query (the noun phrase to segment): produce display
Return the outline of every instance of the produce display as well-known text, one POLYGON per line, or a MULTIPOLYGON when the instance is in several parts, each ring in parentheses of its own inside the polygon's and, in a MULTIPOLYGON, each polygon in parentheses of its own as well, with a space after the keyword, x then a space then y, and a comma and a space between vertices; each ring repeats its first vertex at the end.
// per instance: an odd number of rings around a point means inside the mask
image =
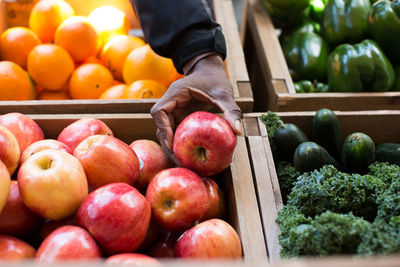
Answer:
POLYGON ((35 121, 20 113, 9 113, 0 116, 0 143, 0 260, 11 260, 34 259, 39 262, 51 263, 69 260, 103 260, 107 263, 127 264, 144 262, 160 264, 158 258, 242 258, 241 242, 236 231, 226 220, 226 205, 223 192, 218 181, 219 174, 230 164, 236 144, 236 138, 226 121, 217 115, 206 112, 194 112, 179 126, 180 134, 175 136, 179 146, 200 151, 200 158, 190 158, 192 153, 182 154, 182 159, 188 159, 187 167, 177 167, 169 161, 158 143, 144 139, 133 140, 128 144, 115 137, 111 128, 104 122, 94 118, 82 118, 72 122, 59 132, 57 140, 46 139, 46 134, 35 121), (203 141, 210 139, 219 140, 225 136, 225 141, 232 151, 227 153, 225 143, 217 145, 203 141), (204 164, 201 170, 210 177, 195 172, 199 160, 204 164), (216 162, 214 154, 221 160, 216 162))
POLYGON ((368 255, 400 253, 400 208, 399 203, 400 175, 399 152, 400 144, 390 143, 375 144, 374 140, 367 133, 359 132, 350 133, 343 141, 340 123, 335 113, 328 109, 320 109, 313 115, 311 136, 306 136, 302 129, 291 123, 284 123, 278 115, 270 111, 260 117, 267 130, 284 205, 278 212, 277 222, 280 226, 279 242, 281 246, 280 257, 317 256, 354 254, 368 255))
POLYGON ((276 27, 281 28, 280 41, 289 70, 291 76, 293 80, 296 93, 352 92, 376 92, 399 91, 397 80, 398 74, 393 71, 399 67, 400 53, 397 48, 399 44, 400 28, 400 1, 382 0, 378 1, 362 0, 328 0, 286 1, 264 0, 264 6, 273 20, 276 27))
POLYGON ((128 99, 161 98, 171 83, 182 77, 176 70, 171 59, 165 58, 156 54, 144 40, 137 36, 129 35, 130 24, 124 12, 112 6, 101 6, 93 10, 87 17, 78 15, 70 4, 66 1, 43 0, 36 2, 29 14, 29 20, 28 27, 20 26, 10 27, 0 35, 0 100, 55 100, 78 99, 128 99), (107 17, 107 24, 103 21, 107 17))

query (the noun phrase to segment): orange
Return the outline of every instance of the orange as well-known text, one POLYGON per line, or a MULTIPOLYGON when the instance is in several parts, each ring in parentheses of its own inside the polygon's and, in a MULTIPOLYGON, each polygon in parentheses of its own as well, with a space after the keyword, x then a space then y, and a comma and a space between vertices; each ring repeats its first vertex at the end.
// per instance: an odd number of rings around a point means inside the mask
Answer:
POLYGON ((29 29, 24 27, 14 27, 10 28, 1 34, 0 41, 1 55, 1 59, 7 61, 11 61, 17 64, 22 68, 26 69, 26 64, 28 55, 31 50, 36 46, 40 44, 40 41, 36 34, 29 29))
POLYGON ((88 19, 82 16, 72 16, 60 24, 56 31, 55 36, 55 43, 61 46, 67 50, 70 54, 73 59, 78 62, 83 61, 92 56, 95 56, 101 45, 101 39, 93 25, 88 21, 88 19))
POLYGON ((123 75, 124 81, 128 84, 132 83, 137 80, 154 80, 159 82, 167 88, 176 78, 176 71, 174 66, 172 60, 158 55, 152 50, 148 44, 147 45, 137 48, 131 51, 127 57, 124 64, 123 69, 123 75))
POLYGON ((115 79, 119 80, 123 80, 122 73, 123 67, 125 60, 128 55, 132 50, 141 46, 145 45, 145 42, 141 39, 137 37, 133 36, 124 35, 120 35, 111 39, 103 48, 101 55, 101 59, 104 65, 108 67, 115 79))
POLYGON ((100 64, 94 63, 88 63, 82 65, 75 70, 72 75, 70 81, 69 86, 69 90, 70 96, 74 99, 98 99, 103 92, 107 89, 113 85, 113 77, 111 73, 107 68, 100 64))
POLYGON ((102 6, 95 9, 88 15, 88 19, 93 23, 100 35, 104 46, 110 39, 117 35, 124 34, 128 34, 130 26, 129 20, 124 12, 119 9, 112 6, 102 6))
POLYGON ((60 90, 56 91, 48 90, 44 90, 39 93, 38 98, 40 100, 64 100, 71 99, 69 95, 68 90, 60 90))
POLYGON ((99 99, 121 99, 121 98, 124 93, 124 91, 129 87, 125 84, 118 84, 112 86, 102 93, 99 99))
POLYGON ((75 12, 71 6, 67 2, 60 0, 41 0, 32 8, 31 13, 29 19, 29 26, 37 35, 42 42, 50 42, 54 40, 54 35, 57 28, 63 21, 69 17, 73 16, 75 12))
POLYGON ((42 44, 35 47, 28 55, 27 68, 29 73, 35 82, 41 87, 51 90, 60 90, 67 82, 74 69, 74 63, 71 57, 65 49, 55 44, 42 44))
POLYGON ((0 100, 28 100, 32 99, 33 95, 33 91, 37 90, 32 90, 33 84, 27 74, 20 66, 13 62, 7 61, 0 61, 0 100))
POLYGON ((125 90, 123 95, 122 96, 123 99, 138 99, 157 98, 161 98, 167 90, 167 88, 161 84, 155 81, 151 80, 138 80, 133 83, 125 90))

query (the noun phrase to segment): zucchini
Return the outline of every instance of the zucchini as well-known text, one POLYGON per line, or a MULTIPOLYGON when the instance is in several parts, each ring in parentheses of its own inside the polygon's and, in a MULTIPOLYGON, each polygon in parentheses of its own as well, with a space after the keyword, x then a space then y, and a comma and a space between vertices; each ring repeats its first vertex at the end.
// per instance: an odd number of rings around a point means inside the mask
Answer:
POLYGON ((293 159, 295 168, 301 172, 306 172, 315 170, 319 169, 325 165, 329 165, 329 164, 333 165, 337 168, 340 169, 339 163, 321 146, 314 142, 302 142, 297 148, 294 154, 294 158, 293 159))
POLYGON ((290 123, 286 123, 277 128, 276 128, 274 136, 273 141, 276 146, 278 154, 279 161, 285 160, 284 161, 292 162, 294 153, 299 144, 308 141, 307 137, 302 130, 295 125, 290 123))
POLYGON ((390 143, 384 143, 377 146, 376 151, 376 160, 380 162, 387 162, 391 164, 395 164, 400 166, 400 144, 390 143))
POLYGON ((312 127, 312 137, 314 141, 327 150, 329 154, 335 158, 340 160, 341 155, 341 151, 343 144, 341 134, 341 130, 339 122, 337 117, 334 112, 328 109, 324 108, 317 111, 313 118, 312 127))
POLYGON ((351 172, 362 173, 360 174, 368 172, 368 167, 375 159, 375 145, 373 141, 369 136, 365 134, 360 132, 356 132, 349 135, 346 139, 343 146, 342 153, 342 161, 347 171, 351 172))

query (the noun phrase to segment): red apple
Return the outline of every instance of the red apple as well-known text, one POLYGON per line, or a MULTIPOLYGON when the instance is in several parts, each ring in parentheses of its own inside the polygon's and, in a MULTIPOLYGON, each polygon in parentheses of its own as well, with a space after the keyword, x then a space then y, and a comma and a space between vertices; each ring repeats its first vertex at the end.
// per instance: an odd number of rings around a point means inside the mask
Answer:
POLYGON ((205 183, 209 198, 209 204, 210 202, 209 208, 205 215, 203 216, 202 221, 214 218, 223 218, 225 214, 225 203, 223 191, 219 188, 218 184, 213 180, 209 178, 205 177, 204 179, 203 177, 203 182, 205 183))
POLYGON ((176 257, 193 258, 229 258, 233 259, 242 257, 242 249, 240 240, 236 232, 229 224, 222 220, 218 219, 212 219, 203 222, 195 226, 187 231, 179 238, 175 247, 175 253, 176 257))
POLYGON ((19 147, 18 142, 13 133, 5 127, 1 125, 0 126, 0 160, 4 163, 7 168, 10 175, 11 176, 17 168, 20 156, 20 151, 19 147))
POLYGON ((209 207, 209 199, 206 188, 201 178, 195 173, 185 168, 171 168, 159 172, 149 184, 146 193, 146 197, 151 204, 152 214, 156 222, 170 231, 186 229, 190 227, 197 221, 201 219, 207 211, 209 207))
POLYGON ((148 254, 153 257, 156 258, 174 258, 175 256, 174 248, 176 244, 178 237, 175 233, 170 232, 166 232, 164 236, 149 249, 148 254))
POLYGON ((148 229, 151 215, 151 210, 150 205, 144 196, 139 193, 135 188, 125 183, 112 183, 99 188, 89 194, 82 204, 77 213, 76 217, 78 225, 86 228, 102 247, 106 253, 110 255, 120 253, 132 252, 138 248, 145 237, 146 233, 148 229))
POLYGON ((4 163, 0 161, 0 213, 2 212, 5 207, 10 193, 11 187, 11 180, 9 172, 7 168, 4 164, 4 163))
POLYGON ((222 118, 212 113, 201 111, 189 114, 178 126, 175 132, 173 142, 173 151, 175 156, 183 166, 192 170, 202 176, 210 176, 218 173, 227 168, 232 161, 233 154, 236 146, 236 137, 230 125, 222 118))
POLYGON ((109 257, 105 260, 105 264, 108 264, 122 266, 142 267, 151 266, 162 266, 160 262, 153 258, 149 256, 143 254, 133 253, 124 253, 115 255, 109 257))
POLYGON ((45 240, 47 236, 51 234, 52 232, 58 228, 69 225, 76 225, 76 221, 75 216, 70 216, 72 217, 68 217, 62 220, 57 221, 51 220, 47 220, 41 227, 39 231, 39 235, 40 241, 41 241, 45 240))
POLYGON ((22 154, 20 160, 20 164, 23 164, 26 160, 27 158, 40 151, 47 149, 54 149, 63 151, 72 154, 72 152, 69 148, 68 146, 61 142, 51 139, 45 139, 36 142, 27 147, 23 153, 22 154))
POLYGON ((6 235, 0 235, 0 260, 8 260, 6 261, 14 260, 12 261, 18 260, 20 261, 28 259, 36 257, 35 256, 35 250, 32 246, 25 242, 19 239, 6 235))
POLYGON ((80 162, 70 154, 61 150, 47 149, 39 152, 28 158, 20 168, 17 176, 20 191, 23 201, 28 208, 43 217, 53 220, 60 220, 70 216, 76 212, 83 200, 88 194, 88 186, 86 176, 80 162))
POLYGON ((139 161, 135 153, 127 144, 112 136, 102 135, 94 135, 87 138, 76 147, 73 154, 81 163, 86 173, 89 185, 94 188, 97 188, 110 183, 123 182, 132 185, 135 183, 139 173, 140 166, 139 161))
POLYGON ((13 236, 23 237, 32 236, 36 231, 40 225, 42 221, 41 217, 34 213, 23 203, 19 190, 17 181, 11 181, 11 190, 6 204, 4 208, 2 213, 0 213, 0 233, 13 236))
POLYGON ((96 259, 100 260, 102 256, 100 249, 96 242, 86 230, 80 227, 70 225, 61 227, 52 232, 41 244, 37 251, 36 257, 35 258, 38 262, 51 263, 70 260, 83 260, 96 259))
POLYGON ((57 140, 67 145, 71 149, 72 153, 76 147, 81 142, 90 136, 95 135, 108 135, 113 136, 113 133, 109 127, 105 123, 100 120, 93 118, 83 118, 76 121, 64 128, 58 136, 57 140))
POLYGON ((20 154, 21 155, 28 146, 33 143, 40 140, 44 140, 44 135, 42 130, 37 123, 25 115, 20 113, 8 113, 0 116, 0 125, 2 125, 9 129, 14 135, 18 141, 20 154))
POLYGON ((140 170, 138 178, 136 182, 135 187, 141 189, 145 189, 156 174, 162 170, 172 167, 167 157, 160 147, 160 145, 153 141, 149 140, 141 139, 142 140, 137 140, 131 143, 130 146, 134 151, 139 159, 140 165, 140 170))

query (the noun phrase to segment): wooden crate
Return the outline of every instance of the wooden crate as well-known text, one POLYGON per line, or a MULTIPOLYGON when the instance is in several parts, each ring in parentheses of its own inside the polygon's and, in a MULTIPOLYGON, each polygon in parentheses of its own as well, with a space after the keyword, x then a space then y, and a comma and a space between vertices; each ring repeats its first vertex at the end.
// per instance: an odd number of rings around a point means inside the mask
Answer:
POLYGON ((294 85, 289 72, 288 67, 273 24, 263 5, 261 0, 249 0, 248 10, 246 19, 247 23, 245 34, 244 49, 250 77, 252 83, 254 99, 254 111, 264 111, 268 110, 277 111, 304 111, 317 110, 323 107, 329 108, 333 110, 382 110, 387 109, 392 110, 400 108, 400 92, 362 93, 295 93, 294 85))
MULTIPOLYGON (((138 113, 149 112, 151 108, 157 101, 157 99, 145 99, 141 100, 59 100, 55 101, 51 100, 15 101, 0 101, 0 114, 15 111, 32 114, 58 114, 89 113, 138 113)), ((235 100, 244 113, 253 111, 253 97, 241 43, 238 29, 231 0, 214 0, 214 7, 217 20, 221 25, 226 40, 227 50, 227 58, 225 62, 229 78, 232 84, 235 100)), ((93 8, 104 5, 109 4, 126 10, 132 24, 134 24, 133 11, 128 0, 104 0, 98 1, 92 0, 88 0, 84 2, 77 0, 68 0, 79 14, 87 15, 88 11, 84 6, 89 6, 93 8)), ((0 33, 7 28, 7 18, 6 2, 3 0, 0 3, 0 33)), ((33 0, 26 0, 27 4, 33 0)), ((6 0, 12 2, 15 0, 6 0)))
MULTIPOLYGON (((245 114, 243 119, 244 125, 252 167, 263 225, 264 234, 266 239, 269 256, 272 261, 279 259, 279 254, 280 248, 277 236, 280 232, 279 226, 275 221, 278 212, 283 205, 278 179, 265 125, 260 119, 261 113, 252 113, 250 114, 245 114)), ((376 145, 386 142, 400 143, 400 111, 382 110, 384 111, 335 111, 340 123, 343 142, 349 134, 356 132, 361 132, 365 133, 371 137, 376 145)), ((316 112, 276 112, 285 123, 293 123, 303 130, 308 137, 311 136, 312 120, 316 112)))
MULTIPOLYGON (((244 258, 245 262, 252 261, 263 261, 267 262, 267 254, 257 202, 245 139, 244 137, 238 137, 237 141, 237 146, 233 160, 229 168, 224 171, 218 181, 221 185, 226 197, 227 217, 227 221, 235 228, 239 235, 242 243, 244 258)), ((56 139, 62 129, 77 119, 84 117, 93 117, 101 120, 109 126, 113 132, 115 136, 128 144, 137 139, 147 139, 156 140, 156 127, 150 114, 63 114, 55 115, 35 114, 28 116, 36 121, 45 134, 46 138, 56 139)))

